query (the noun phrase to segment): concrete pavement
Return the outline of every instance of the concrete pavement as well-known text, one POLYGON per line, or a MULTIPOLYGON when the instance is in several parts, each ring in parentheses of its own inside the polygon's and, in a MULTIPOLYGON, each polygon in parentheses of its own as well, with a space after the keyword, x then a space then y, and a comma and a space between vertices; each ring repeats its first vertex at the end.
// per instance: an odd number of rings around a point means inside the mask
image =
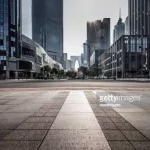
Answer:
POLYGON ((149 97, 150 95, 148 91, 133 92, 127 91, 110 91, 106 90, 96 91, 89 90, 87 91, 79 90, 75 91, 69 90, 54 91, 44 90, 39 91, 33 90, 18 91, 17 89, 13 91, 0 91, 0 149, 3 150, 65 150, 71 150, 75 149, 80 150, 84 149, 85 150, 130 150, 134 149, 141 150, 150 150, 150 104, 149 97), (135 96, 142 95, 141 100, 134 103, 126 101, 119 101, 111 103, 108 100, 104 103, 100 102, 99 96, 108 96, 109 94, 116 95, 135 96), (118 108, 113 107, 103 107, 99 104, 122 104, 118 108))

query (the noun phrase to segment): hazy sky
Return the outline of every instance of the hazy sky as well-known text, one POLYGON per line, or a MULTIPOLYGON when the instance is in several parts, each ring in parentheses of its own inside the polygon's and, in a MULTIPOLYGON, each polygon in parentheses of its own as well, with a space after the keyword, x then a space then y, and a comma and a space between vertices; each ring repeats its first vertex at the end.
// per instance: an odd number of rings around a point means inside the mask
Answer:
POLYGON ((121 8, 123 21, 124 21, 128 14, 128 0, 64 0, 64 52, 67 52, 69 56, 74 55, 80 55, 83 51, 83 44, 86 40, 86 34, 87 36, 86 29, 87 31, 86 25, 87 21, 101 20, 104 18, 111 18, 111 35, 114 26, 117 22, 119 17, 119 8, 121 8))
MULTIPOLYGON (((122 10, 122 15, 123 21, 124 21, 128 14, 128 0, 63 0, 64 2, 64 52, 67 52, 69 56, 74 55, 80 55, 83 51, 83 44, 86 40, 87 30, 86 25, 87 21, 90 21, 101 20, 104 18, 111 18, 111 33, 112 35, 113 28, 116 23, 117 23, 119 16, 119 8, 123 9, 122 10)), ((32 29, 31 28, 32 25, 31 20, 31 0, 23 0, 23 34, 24 34, 30 37, 32 36, 31 33, 32 29)))

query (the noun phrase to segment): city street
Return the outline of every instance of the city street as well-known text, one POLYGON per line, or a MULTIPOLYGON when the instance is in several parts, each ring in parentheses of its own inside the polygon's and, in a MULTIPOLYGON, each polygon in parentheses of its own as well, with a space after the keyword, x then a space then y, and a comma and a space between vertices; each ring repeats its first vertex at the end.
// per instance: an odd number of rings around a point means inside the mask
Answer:
POLYGON ((150 89, 150 83, 142 82, 99 81, 94 80, 88 81, 84 80, 54 81, 13 81, 5 83, 0 83, 0 150, 74 150, 112 150, 130 150, 134 149, 141 150, 150 150, 150 103, 149 99, 150 95, 149 91, 150 89), (119 99, 119 96, 130 99, 123 100, 119 99), (117 98, 115 102, 114 99, 108 99, 108 97, 112 97, 117 98))

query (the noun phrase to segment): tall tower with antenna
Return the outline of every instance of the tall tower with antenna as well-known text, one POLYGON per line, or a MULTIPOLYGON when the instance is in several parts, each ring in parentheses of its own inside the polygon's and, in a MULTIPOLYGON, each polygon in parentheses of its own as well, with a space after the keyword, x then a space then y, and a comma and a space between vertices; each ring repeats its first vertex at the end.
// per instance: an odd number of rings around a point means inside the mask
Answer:
POLYGON ((122 22, 121 14, 122 16, 121 11, 121 7, 119 10, 119 18, 117 23, 114 28, 113 37, 113 42, 116 42, 121 36, 125 34, 125 24, 126 23, 122 22))

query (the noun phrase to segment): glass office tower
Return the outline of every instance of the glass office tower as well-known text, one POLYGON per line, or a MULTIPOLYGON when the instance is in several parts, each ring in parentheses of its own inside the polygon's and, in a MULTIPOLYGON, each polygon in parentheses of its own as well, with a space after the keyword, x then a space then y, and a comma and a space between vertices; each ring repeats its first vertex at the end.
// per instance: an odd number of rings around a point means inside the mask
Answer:
POLYGON ((6 69, 6 56, 9 56, 9 58, 19 58, 20 56, 20 47, 21 29, 21 23, 20 19, 21 13, 21 0, 0 0, 0 73, 5 73, 6 69))
POLYGON ((129 21, 130 35, 150 35, 150 0, 130 0, 128 1, 129 5, 129 21))
POLYGON ((63 59, 63 0, 32 0, 32 39, 42 46, 46 51, 50 57, 55 60, 61 63, 62 63, 63 59))

